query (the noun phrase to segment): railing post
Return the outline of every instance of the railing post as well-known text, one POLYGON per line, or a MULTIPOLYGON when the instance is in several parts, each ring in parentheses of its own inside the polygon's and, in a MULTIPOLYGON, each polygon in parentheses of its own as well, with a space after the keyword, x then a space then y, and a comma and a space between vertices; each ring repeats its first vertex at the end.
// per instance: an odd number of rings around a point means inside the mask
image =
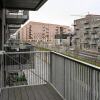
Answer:
POLYGON ((3 52, 0 56, 2 56, 0 58, 1 62, 0 60, 1 67, 1 71, 0 69, 1 72, 0 73, 1 81, 0 79, 1 85, 0 89, 1 88, 5 87, 4 86, 4 55, 3 52))
POLYGON ((49 82, 52 83, 52 52, 50 52, 50 64, 48 72, 49 72, 48 77, 49 75, 49 82))
POLYGON ((92 95, 92 100, 95 100, 96 91, 95 90, 95 73, 96 75, 95 70, 92 70, 92 77, 91 75, 92 79, 92 91, 91 89, 92 95))
MULTIPOLYGON (((5 14, 6 10, 4 9, 2 9, 2 33, 1 38, 2 36, 2 40, 1 44, 0 42, 1 46, 2 51, 3 51, 4 51, 4 47, 5 37, 6 39, 5 34, 5 14)), ((1 57, 1 63, 0 61, 1 65, 1 88, 4 87, 4 53, 2 52, 1 57)))

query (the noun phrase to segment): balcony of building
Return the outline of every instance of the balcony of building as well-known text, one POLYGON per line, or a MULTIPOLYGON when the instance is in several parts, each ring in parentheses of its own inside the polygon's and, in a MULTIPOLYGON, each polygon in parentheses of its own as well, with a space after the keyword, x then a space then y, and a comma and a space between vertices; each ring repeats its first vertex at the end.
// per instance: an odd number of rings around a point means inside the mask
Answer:
POLYGON ((96 30, 94 30, 90 32, 92 33, 90 34, 94 35, 98 33, 96 30))
POLYGON ((7 24, 24 24, 29 18, 29 11, 23 10, 6 10, 6 18, 7 24))
POLYGON ((75 32, 76 31, 79 31, 79 28, 78 27, 74 27, 75 32))
POLYGON ((87 41, 82 42, 85 44, 89 44, 89 42, 87 41))
POLYGON ((50 63, 50 52, 46 52, 34 51, 35 52, 31 51, 33 52, 4 52, 3 55, 1 54, 4 58, 4 64, 1 64, 2 66, 0 73, 1 72, 2 77, 0 77, 2 81, 1 84, 1 95, 0 100, 17 100, 15 99, 22 100, 41 100, 41 97, 44 100, 64 100, 63 97, 56 88, 52 85, 50 81, 51 80, 50 76, 51 78, 50 70, 51 72, 50 63))
POLYGON ((3 52, 3 55, 1 52, 1 58, 2 58, 4 54, 4 60, 5 64, 1 64, 1 81, 2 79, 1 86, 1 98, 0 100, 82 100, 80 99, 87 100, 91 100, 92 98, 96 98, 93 100, 99 100, 100 98, 100 96, 96 94, 100 94, 99 88, 100 88, 99 83, 100 85, 100 68, 96 66, 81 61, 52 51, 53 52, 45 51, 33 51, 31 52, 3 52), (11 60, 13 61, 7 61, 7 59, 11 60), (13 68, 15 68, 15 72, 13 69, 13 68), (19 68, 18 71, 16 68, 19 68), (20 58, 15 58, 18 57, 20 58), (4 82, 4 87, 3 85, 4 82))
POLYGON ((90 39, 91 37, 90 33, 89 32, 85 32, 84 35, 84 39, 90 39))
POLYGON ((75 23, 72 25, 75 27, 78 25, 75 23))
POLYGON ((79 36, 75 36, 74 38, 75 40, 79 40, 81 38, 79 36))
POLYGON ((83 41, 84 44, 90 44, 90 38, 85 38, 83 41))
POLYGON ((90 32, 89 31, 85 31, 84 34, 84 36, 89 36, 90 32))
POLYGON ((84 26, 84 27, 86 31, 90 31, 91 27, 90 29, 90 26, 84 26))
POLYGON ((91 45, 97 45, 97 41, 92 39, 90 42, 91 45))
POLYGON ((55 39, 68 39, 66 38, 70 35, 68 34, 56 34, 55 37, 55 39))
POLYGON ((99 40, 99 36, 96 34, 94 35, 93 36, 92 34, 91 39, 95 40, 99 40))
POLYGON ((89 21, 87 20, 85 20, 84 23, 84 25, 89 25, 89 21))
POLYGON ((15 33, 18 29, 9 29, 9 31, 10 35, 15 33))
POLYGON ((10 24, 8 25, 8 29, 19 29, 21 26, 22 25, 10 24))
POLYGON ((98 29, 100 27, 96 25, 95 26, 94 24, 93 29, 98 29))
POLYGON ((82 42, 85 44, 89 44, 91 42, 87 39, 86 39, 82 42))
POLYGON ((100 20, 98 18, 92 25, 92 26, 94 29, 98 29, 100 25, 100 20))

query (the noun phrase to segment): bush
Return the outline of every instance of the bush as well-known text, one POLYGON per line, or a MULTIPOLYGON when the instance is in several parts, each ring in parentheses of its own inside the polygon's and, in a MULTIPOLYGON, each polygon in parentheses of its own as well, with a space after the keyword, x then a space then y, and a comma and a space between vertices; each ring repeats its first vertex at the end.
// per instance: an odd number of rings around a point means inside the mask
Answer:
POLYGON ((27 81, 24 73, 23 75, 19 76, 16 77, 17 82, 22 81, 27 81))

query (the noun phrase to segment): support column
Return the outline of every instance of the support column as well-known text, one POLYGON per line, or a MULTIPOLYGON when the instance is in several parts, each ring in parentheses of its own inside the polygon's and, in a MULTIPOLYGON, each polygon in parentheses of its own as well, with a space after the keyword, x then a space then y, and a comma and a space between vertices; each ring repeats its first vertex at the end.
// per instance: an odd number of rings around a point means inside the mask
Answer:
POLYGON ((5 21, 5 9, 3 9, 2 12, 2 49, 4 52, 4 41, 5 29, 6 22, 5 21))
MULTIPOLYGON (((1 50, 4 51, 4 41, 5 27, 5 9, 2 9, 2 29, 1 40, 0 44, 1 46, 1 50)), ((0 58, 1 62, 1 88, 4 87, 4 82, 5 78, 4 75, 5 77, 4 73, 5 74, 4 61, 4 55, 2 51, 1 54, 2 52, 1 56, 1 60, 0 58)))

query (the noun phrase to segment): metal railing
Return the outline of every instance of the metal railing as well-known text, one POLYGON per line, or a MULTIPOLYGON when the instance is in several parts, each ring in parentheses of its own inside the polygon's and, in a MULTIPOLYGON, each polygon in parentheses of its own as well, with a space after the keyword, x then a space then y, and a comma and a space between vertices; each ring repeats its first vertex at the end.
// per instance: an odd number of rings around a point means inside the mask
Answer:
POLYGON ((51 63, 50 68, 51 66, 51 70, 50 72, 52 73, 50 78, 51 80, 51 82, 60 93, 65 99, 66 100, 99 100, 100 98, 100 68, 96 66, 80 61, 70 57, 66 56, 63 55, 58 53, 52 52, 50 56, 51 56, 50 59, 51 63))
POLYGON ((28 19, 29 17, 29 11, 25 10, 15 10, 17 11, 13 10, 6 10, 6 14, 7 18, 15 18, 19 19, 17 18, 28 19))
POLYGON ((28 13, 28 11, 22 10, 7 10, 7 14, 10 15, 27 15, 28 13))
POLYGON ((34 85, 45 84, 49 79, 49 68, 50 62, 49 60, 50 52, 37 52, 33 51, 35 52, 8 52, 4 53, 4 58, 3 56, 4 62, 3 66, 0 66, 4 68, 1 71, 2 75, 3 73, 3 79, 5 80, 2 80, 4 84, 5 87, 8 86, 25 85, 34 85))
POLYGON ((52 51, 53 52, 43 51, 45 52, 39 51, 35 51, 33 52, 10 52, 4 53, 4 65, 2 69, 2 65, 1 67, 1 73, 3 69, 4 70, 4 72, 3 74, 7 73, 9 74, 6 74, 5 81, 6 81, 5 86, 27 85, 36 85, 45 84, 48 82, 52 84, 66 100, 99 100, 100 98, 100 68, 96 66, 78 60, 52 51), (11 81, 14 80, 13 82, 11 81))

